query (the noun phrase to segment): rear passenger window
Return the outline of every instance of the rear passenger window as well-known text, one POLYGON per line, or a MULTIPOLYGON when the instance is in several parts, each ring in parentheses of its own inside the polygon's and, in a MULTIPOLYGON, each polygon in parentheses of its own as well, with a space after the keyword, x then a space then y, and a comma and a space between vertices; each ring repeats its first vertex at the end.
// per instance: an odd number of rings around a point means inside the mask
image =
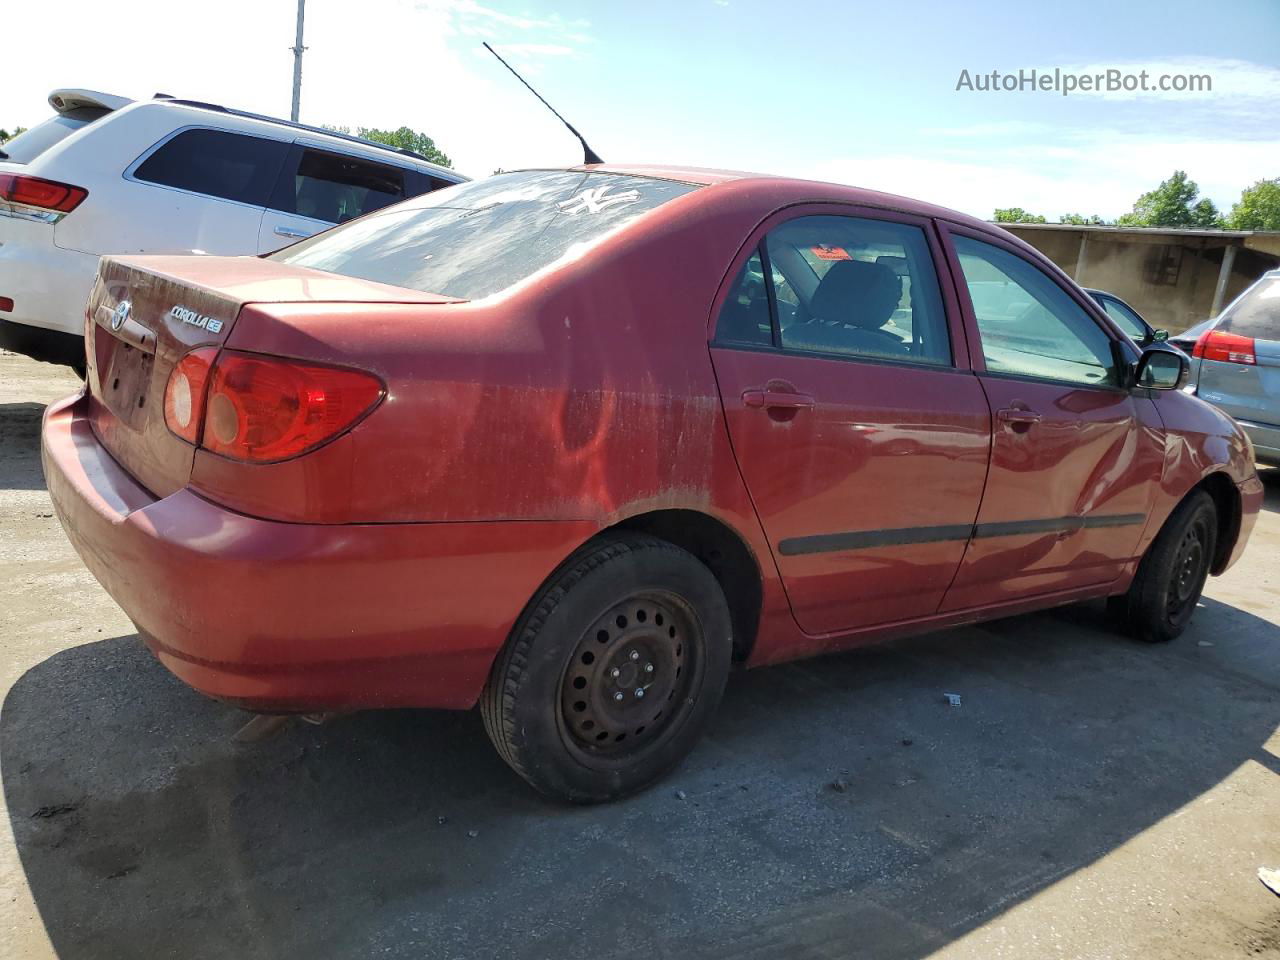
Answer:
POLYGON ((766 239, 783 348, 877 359, 887 359, 948 366, 952 358, 945 314, 930 249, 922 229, 913 225, 843 216, 816 216, 795 219, 773 230, 766 239))
POLYGON ((163 144, 136 169, 133 176, 139 180, 257 206, 266 206, 291 145, 284 142, 211 129, 191 129, 179 133, 163 144))
POLYGON ((1242 336, 1274 341, 1280 341, 1280 277, 1274 277, 1263 281, 1234 303, 1224 314, 1220 329, 1242 336))
POLYGON ((405 198, 405 174, 403 170, 343 155, 307 149, 302 154, 294 181, 292 196, 285 199, 285 212, 333 223, 341 223, 399 201, 405 198))

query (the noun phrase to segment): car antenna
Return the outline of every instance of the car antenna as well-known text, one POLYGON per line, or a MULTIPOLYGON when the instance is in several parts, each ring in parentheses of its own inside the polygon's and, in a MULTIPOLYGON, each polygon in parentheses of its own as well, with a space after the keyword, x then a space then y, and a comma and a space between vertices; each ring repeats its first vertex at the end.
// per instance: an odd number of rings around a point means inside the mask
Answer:
POLYGON ((560 120, 581 143, 584 150, 584 164, 600 164, 604 162, 589 145, 581 133, 557 111, 508 63, 497 52, 488 42, 482 41, 483 46, 501 62, 520 82, 560 120))

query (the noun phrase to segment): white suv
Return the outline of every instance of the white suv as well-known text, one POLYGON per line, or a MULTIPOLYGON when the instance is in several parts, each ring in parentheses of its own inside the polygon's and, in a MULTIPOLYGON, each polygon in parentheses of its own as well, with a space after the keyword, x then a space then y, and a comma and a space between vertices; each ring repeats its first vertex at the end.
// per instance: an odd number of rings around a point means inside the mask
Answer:
POLYGON ((90 90, 56 90, 48 98, 57 115, 0 146, 0 346, 40 359, 83 368, 84 306, 102 253, 263 254, 379 207, 469 179, 412 153, 335 132, 207 104, 164 97, 136 102, 90 90))

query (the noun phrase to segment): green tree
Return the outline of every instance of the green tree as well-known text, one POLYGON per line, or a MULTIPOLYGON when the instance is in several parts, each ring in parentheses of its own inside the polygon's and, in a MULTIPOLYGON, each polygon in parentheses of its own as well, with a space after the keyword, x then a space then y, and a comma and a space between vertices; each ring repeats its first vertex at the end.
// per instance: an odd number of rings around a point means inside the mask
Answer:
MULTIPOLYGON (((393 147, 411 151, 440 166, 451 167, 452 163, 449 157, 438 148, 431 137, 406 126, 393 130, 384 130, 376 128, 358 127, 355 132, 356 136, 393 147)), ((329 126, 325 128, 341 134, 351 135, 351 128, 344 126, 329 126)))
POLYGON ((1210 228, 1223 226, 1223 220, 1215 205, 1207 198, 1197 200, 1199 188, 1197 183, 1190 180, 1185 172, 1177 169, 1168 180, 1162 181, 1156 189, 1141 195, 1135 203, 1132 212, 1122 215, 1116 223, 1123 226, 1138 226, 1191 227, 1210 228))
POLYGON ((17 126, 12 133, 3 128, 0 128, 0 143, 3 143, 15 138, 27 130, 28 128, 20 126, 17 126))
POLYGON ((1107 221, 1095 214, 1088 217, 1078 214, 1070 213, 1062 215, 1059 222, 1064 224, 1079 225, 1106 225, 1107 221))
POLYGON ((1231 228, 1242 230, 1263 230, 1280 231, 1280 178, 1260 180, 1242 192, 1240 201, 1233 205, 1227 221, 1231 228))
POLYGON ((1046 223, 1046 217, 1030 213, 1020 207, 1011 207, 1009 208, 998 208, 994 210, 993 221, 1001 223, 1046 223))

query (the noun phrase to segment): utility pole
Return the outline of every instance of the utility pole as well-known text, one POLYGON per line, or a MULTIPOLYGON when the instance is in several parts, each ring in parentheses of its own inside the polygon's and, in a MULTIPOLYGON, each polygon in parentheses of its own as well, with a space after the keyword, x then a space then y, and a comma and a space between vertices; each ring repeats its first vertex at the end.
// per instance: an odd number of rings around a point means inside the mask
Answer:
POLYGON ((291 120, 297 122, 299 118, 300 99, 302 72, 302 54, 307 49, 303 45, 304 18, 305 0, 298 0, 296 38, 295 45, 291 48, 294 55, 293 93, 292 98, 291 120))

